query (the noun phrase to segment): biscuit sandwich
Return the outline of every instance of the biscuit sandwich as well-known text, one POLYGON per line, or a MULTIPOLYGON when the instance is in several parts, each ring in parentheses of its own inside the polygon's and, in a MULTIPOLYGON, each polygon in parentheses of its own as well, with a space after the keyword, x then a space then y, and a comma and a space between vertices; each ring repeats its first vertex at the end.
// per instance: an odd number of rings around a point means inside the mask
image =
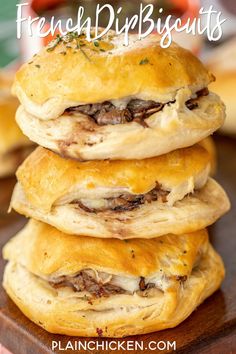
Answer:
POLYGON ((123 37, 110 32, 100 40, 87 41, 84 34, 70 33, 63 37, 59 36, 29 62, 23 65, 17 73, 12 92, 19 98, 21 105, 17 113, 16 119, 23 132, 33 141, 65 157, 83 160, 126 159, 142 159, 161 155, 176 149, 191 146, 211 134, 223 124, 225 116, 225 108, 219 97, 208 90, 208 85, 215 80, 213 76, 193 54, 174 43, 168 48, 162 48, 157 36, 151 35, 140 41, 136 34, 130 35, 129 47, 123 46, 123 37))
POLYGON ((152 238, 170 233, 177 234, 199 230, 213 223, 230 208, 229 201, 224 191, 218 183, 209 177, 211 155, 202 147, 198 145, 177 150, 164 155, 143 160, 91 161, 82 162, 64 158, 46 149, 39 147, 25 160, 16 173, 18 181, 11 200, 11 207, 22 214, 52 225, 65 233, 105 238, 152 238))
POLYGON ((3 285, 8 295, 28 318, 49 332, 77 336, 93 336, 116 337, 148 333, 176 326, 185 319, 209 296, 220 286, 224 276, 224 267, 221 259, 209 243, 206 230, 176 236, 168 235, 152 239, 135 239, 126 241, 67 235, 48 225, 32 220, 22 231, 5 245, 3 254, 8 263, 5 269, 3 285))

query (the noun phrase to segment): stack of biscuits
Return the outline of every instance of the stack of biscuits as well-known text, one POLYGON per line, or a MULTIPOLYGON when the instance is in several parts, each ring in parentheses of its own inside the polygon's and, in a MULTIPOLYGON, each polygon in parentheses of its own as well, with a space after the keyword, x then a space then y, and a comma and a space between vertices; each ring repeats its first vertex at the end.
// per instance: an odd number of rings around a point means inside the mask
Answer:
POLYGON ((8 263, 5 269, 3 285, 7 293, 26 316, 49 332, 71 335, 117 337, 146 333, 176 326, 191 314, 193 310, 219 287, 224 277, 224 267, 221 259, 209 242, 206 227, 213 223, 229 209, 229 201, 222 187, 210 177, 211 155, 200 142, 220 127, 224 122, 225 108, 219 97, 208 91, 208 86, 214 78, 190 52, 174 44, 164 50, 154 34, 140 41, 136 35, 130 35, 129 47, 123 45, 123 37, 110 32, 100 40, 87 41, 85 34, 69 33, 63 37, 59 36, 17 72, 13 90, 21 103, 16 116, 20 128, 31 140, 40 145, 23 163, 16 172, 18 181, 12 197, 11 207, 31 219, 27 225, 5 245, 3 253, 8 263))

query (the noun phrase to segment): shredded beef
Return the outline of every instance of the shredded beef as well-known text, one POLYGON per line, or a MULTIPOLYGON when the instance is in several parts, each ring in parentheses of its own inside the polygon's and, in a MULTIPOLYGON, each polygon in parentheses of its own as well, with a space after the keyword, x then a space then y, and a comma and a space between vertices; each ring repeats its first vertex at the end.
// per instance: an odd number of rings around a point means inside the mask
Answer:
POLYGON ((106 125, 110 124, 114 125, 119 124, 123 124, 132 121, 132 117, 131 112, 127 109, 123 109, 121 110, 116 108, 112 108, 111 110, 106 111, 105 109, 101 109, 101 111, 97 112, 93 117, 98 125, 106 125))
MULTIPOLYGON (((56 289, 63 287, 71 287, 74 291, 79 292, 86 291, 90 293, 90 295, 96 298, 107 297, 111 295, 122 294, 127 294, 128 291, 112 284, 109 282, 103 284, 92 277, 86 271, 82 270, 77 275, 73 276, 61 276, 54 280, 49 282, 50 285, 56 289)), ((145 294, 145 290, 146 291, 150 289, 156 288, 155 283, 146 283, 145 278, 141 276, 139 283, 139 288, 140 294, 145 294)), ((175 280, 183 284, 187 279, 187 275, 183 276, 175 276, 175 280)), ((90 298, 86 299, 92 303, 90 298)))
POLYGON ((187 101, 186 100, 186 105, 188 109, 192 110, 198 108, 198 98, 203 96, 207 96, 209 94, 209 90, 206 88, 205 88, 201 90, 196 93, 197 98, 191 99, 187 101))
POLYGON ((140 277, 139 288, 142 292, 143 291, 146 289, 145 278, 144 277, 140 277))
POLYGON ((108 203, 108 207, 102 208, 90 208, 85 205, 79 200, 74 200, 71 204, 76 204, 85 211, 93 213, 103 212, 109 210, 116 212, 130 211, 136 209, 141 205, 146 203, 150 203, 153 201, 159 200, 164 203, 167 202, 167 196, 169 192, 162 189, 160 184, 156 183, 156 187, 149 192, 148 193, 139 195, 125 194, 115 198, 107 198, 108 203))
POLYGON ((197 99, 193 99, 186 102, 187 109, 188 108, 190 110, 192 110, 198 108, 198 104, 197 99))
MULTIPOLYGON (((110 283, 103 284, 98 282, 84 271, 80 271, 76 276, 61 276, 54 280, 49 282, 50 285, 56 289, 63 287, 69 287, 78 292, 82 291, 86 291, 96 298, 107 297, 111 295, 122 294, 128 293, 127 291, 121 288, 110 283)), ((139 287, 140 291, 144 291, 155 287, 154 283, 145 284, 145 277, 140 277, 139 287)))
POLYGON ((53 281, 49 282, 51 283, 49 284, 55 288, 66 287, 70 287, 74 289, 74 291, 85 291, 89 292, 92 296, 98 297, 107 296, 117 294, 122 294, 126 292, 125 290, 117 286, 113 285, 109 283, 103 284, 98 282, 84 271, 81 271, 80 273, 73 277, 74 276, 62 276, 53 281))
POLYGON ((144 277, 140 277, 139 287, 140 291, 144 291, 155 287, 155 284, 153 283, 147 283, 146 285, 145 281, 145 278, 144 277))
POLYGON ((131 113, 133 119, 138 119, 142 120, 147 118, 153 114, 161 110, 164 106, 163 104, 155 102, 156 101, 146 101, 137 99, 133 99, 128 103, 127 108, 131 113))
POLYGON ((65 111, 69 113, 79 112, 87 115, 94 119, 98 125, 106 125, 110 124, 114 125, 118 124, 122 124, 133 121, 140 122, 144 119, 157 112, 163 108, 162 104, 151 101, 146 101, 135 99, 129 102, 126 108, 122 109, 116 108, 111 102, 105 101, 104 103, 83 105, 75 107, 69 108, 65 111))
POLYGON ((181 282, 179 283, 184 283, 187 279, 187 275, 183 275, 185 276, 176 276, 176 280, 179 281, 181 282))
MULTIPOLYGON (((150 100, 131 99, 125 108, 120 109, 108 101, 102 103, 90 104, 82 105, 66 109, 66 112, 69 113, 79 112, 83 114, 87 115, 93 119, 99 126, 105 125, 112 124, 110 125, 123 124, 129 122, 134 121, 144 126, 147 126, 144 121, 146 119, 155 113, 161 111, 165 105, 161 103, 150 100)), ((188 100, 186 103, 188 109, 192 110, 198 107, 198 103, 197 101, 199 97, 208 95, 209 93, 208 89, 204 88, 196 93, 196 98, 188 100)), ((169 102, 167 104, 176 102, 175 101, 169 102)))

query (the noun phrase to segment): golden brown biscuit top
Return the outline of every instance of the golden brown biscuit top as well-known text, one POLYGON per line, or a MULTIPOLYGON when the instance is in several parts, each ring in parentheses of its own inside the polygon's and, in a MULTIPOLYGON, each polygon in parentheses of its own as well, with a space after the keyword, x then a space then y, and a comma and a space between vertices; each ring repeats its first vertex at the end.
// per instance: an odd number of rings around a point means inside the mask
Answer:
POLYGON ((39 147, 25 160, 16 173, 18 181, 23 189, 27 199, 34 207, 46 210, 50 210, 51 206, 60 198, 66 195, 73 189, 77 189, 95 193, 97 189, 105 188, 109 188, 115 191, 119 188, 126 189, 127 192, 134 194, 143 194, 148 192, 155 187, 157 183, 166 188, 171 189, 179 185, 193 181, 206 170, 209 165, 210 157, 207 151, 199 145, 196 145, 191 147, 177 150, 161 156, 143 160, 97 161, 80 162, 73 160, 65 159, 54 153, 41 147, 39 147))
POLYGON ((48 110, 53 110, 53 104, 57 103, 62 110, 76 104, 93 103, 119 99, 127 97, 135 97, 146 99, 152 99, 162 102, 167 102, 174 98, 178 89, 188 86, 193 93, 207 86, 213 79, 212 75, 205 69, 203 65, 193 54, 174 43, 168 48, 162 48, 157 35, 151 35, 140 41, 136 35, 130 35, 130 42, 128 47, 123 45, 123 37, 114 35, 112 31, 103 40, 88 42, 81 36, 64 37, 53 42, 50 46, 45 48, 28 63, 23 65, 17 73, 14 87, 14 91, 23 104, 27 101, 22 96, 27 96, 29 107, 33 102, 40 105, 48 103, 48 110))
POLYGON ((116 275, 133 276, 149 276, 157 272, 162 272, 166 275, 189 275, 200 254, 205 251, 208 246, 208 237, 206 229, 194 233, 182 235, 168 235, 152 239, 134 239, 126 241, 114 239, 104 239, 69 235, 65 234, 50 226, 37 221, 31 220, 24 229, 5 246, 3 252, 5 259, 11 260, 21 264, 33 273, 43 277, 62 275, 74 274, 83 269, 91 269, 105 272, 116 275))

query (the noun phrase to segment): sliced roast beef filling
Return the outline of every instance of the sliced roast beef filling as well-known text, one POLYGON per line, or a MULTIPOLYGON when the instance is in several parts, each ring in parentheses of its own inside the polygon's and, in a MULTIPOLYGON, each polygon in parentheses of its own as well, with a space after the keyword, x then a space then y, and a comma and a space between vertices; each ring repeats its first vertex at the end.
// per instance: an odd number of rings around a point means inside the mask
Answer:
MULTIPOLYGON (((98 281, 91 276, 85 271, 81 271, 75 276, 62 276, 48 283, 55 288, 67 287, 71 287, 73 290, 78 292, 83 291, 87 291, 93 296, 98 298, 99 297, 108 296, 118 294, 126 294, 130 292, 118 286, 114 285, 109 282, 105 283, 105 284, 100 281, 98 281)), ((145 284, 145 277, 140 277, 139 287, 139 291, 147 290, 156 286, 152 283, 148 284, 145 284)))
MULTIPOLYGON (((165 105, 166 104, 174 103, 176 101, 173 101, 164 104, 150 100, 131 99, 128 103, 126 107, 121 109, 116 107, 115 105, 108 101, 101 103, 81 105, 74 107, 67 108, 65 112, 71 114, 78 112, 87 115, 93 119, 98 125, 106 125, 110 124, 112 125, 128 123, 128 122, 135 121, 145 126, 144 120, 152 115, 157 112, 162 110, 165 105)), ((198 101, 197 103, 199 97, 208 95, 209 93, 208 89, 204 88, 196 93, 196 98, 191 99, 186 102, 186 105, 188 109, 192 110, 198 107, 198 101)))
POLYGON ((97 208, 92 208, 80 200, 75 200, 70 204, 76 204, 82 209, 87 212, 94 213, 103 212, 109 210, 116 212, 130 211, 136 209, 141 205, 146 203, 150 203, 158 200, 164 203, 167 202, 167 196, 169 192, 162 189, 160 184, 156 183, 156 187, 149 192, 145 194, 136 195, 128 194, 124 194, 119 196, 115 198, 110 198, 106 199, 103 207, 97 208))
MULTIPOLYGON (((76 292, 81 292, 85 291, 89 293, 93 297, 98 298, 103 297, 107 297, 111 295, 122 294, 128 294, 132 292, 127 290, 119 286, 112 284, 112 275, 109 280, 104 282, 101 279, 99 280, 90 275, 91 274, 89 270, 81 270, 77 275, 73 276, 61 276, 49 282, 52 287, 56 289, 64 287, 68 287, 72 288, 76 292)), ((142 293, 155 288, 161 290, 156 284, 152 282, 146 283, 146 279, 141 276, 139 282, 138 287, 135 291, 142 296, 142 293)), ((182 276, 174 276, 168 280, 177 281, 181 283, 187 281, 187 276, 186 275, 182 276)))
POLYGON ((104 284, 101 282, 96 281, 93 277, 89 275, 85 271, 81 271, 75 276, 62 276, 53 281, 49 282, 51 283, 49 284, 55 288, 66 287, 70 287, 75 291, 86 291, 90 293, 92 295, 96 297, 108 296, 110 295, 127 293, 125 292, 127 291, 117 286, 108 283, 104 284))

